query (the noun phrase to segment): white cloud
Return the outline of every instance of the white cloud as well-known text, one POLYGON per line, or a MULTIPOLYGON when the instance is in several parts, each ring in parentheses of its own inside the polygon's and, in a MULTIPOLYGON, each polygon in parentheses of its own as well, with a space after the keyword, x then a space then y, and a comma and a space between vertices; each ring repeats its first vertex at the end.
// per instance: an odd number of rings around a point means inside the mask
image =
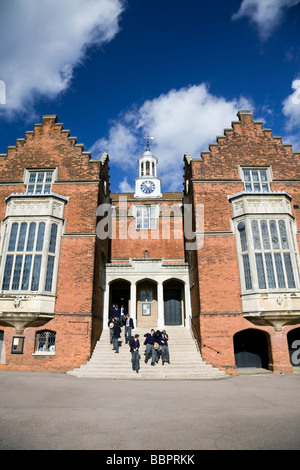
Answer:
POLYGON ((6 83, 6 106, 2 108, 5 113, 10 113, 14 111, 25 112, 33 105, 35 97, 40 96, 54 97, 58 94, 67 89, 70 85, 74 68, 83 60, 87 47, 93 45, 100 45, 113 39, 119 30, 118 21, 123 8, 123 0, 1 0, 0 12, 1 45, 0 52, 0 78, 6 83))
POLYGON ((121 117, 121 121, 114 121, 110 129, 108 138, 101 138, 95 142, 89 150, 95 156, 104 152, 107 152, 115 164, 125 164, 132 167, 136 164, 136 160, 132 158, 132 152, 137 146, 137 139, 132 128, 126 126, 126 122, 123 123, 121 117))
POLYGON ((295 79, 292 83, 292 89, 295 91, 285 99, 283 103, 283 113, 287 119, 287 123, 286 125, 288 130, 291 130, 296 127, 300 127, 300 79, 295 79))
POLYGON ((294 6, 300 3, 300 0, 243 0, 238 12, 233 15, 232 20, 238 20, 243 17, 248 17, 257 27, 261 38, 265 40, 271 35, 274 29, 278 26, 284 15, 285 10, 294 6))
POLYGON ((291 133, 283 138, 285 140, 292 144, 295 150, 300 150, 300 130, 299 132, 300 124, 300 77, 292 82, 292 89, 295 91, 289 95, 283 102, 283 106, 282 111, 286 119, 286 130, 291 133))
POLYGON ((170 91, 153 100, 148 100, 138 109, 131 110, 112 124, 108 139, 100 138, 90 150, 101 154, 106 151, 110 157, 111 165, 121 166, 129 175, 132 182, 136 176, 137 168, 136 158, 142 154, 145 148, 144 137, 148 135, 155 137, 151 143, 151 151, 159 158, 158 167, 159 176, 163 179, 164 191, 181 190, 183 181, 182 173, 184 153, 188 152, 194 157, 199 157, 201 150, 207 150, 209 142, 215 142, 216 135, 223 135, 224 128, 229 127, 232 120, 237 120, 236 114, 239 109, 253 109, 252 104, 245 98, 234 99, 230 101, 217 97, 210 93, 206 84, 201 84, 170 91))
POLYGON ((126 177, 125 177, 123 181, 119 184, 119 188, 122 193, 129 193, 134 192, 134 186, 129 184, 126 177))

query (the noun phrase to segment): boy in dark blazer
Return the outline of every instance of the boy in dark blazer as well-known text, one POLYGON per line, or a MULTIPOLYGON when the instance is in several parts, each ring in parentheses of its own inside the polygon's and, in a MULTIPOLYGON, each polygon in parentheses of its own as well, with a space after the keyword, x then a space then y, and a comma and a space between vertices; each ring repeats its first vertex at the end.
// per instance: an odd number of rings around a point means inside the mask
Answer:
POLYGON ((126 313, 125 318, 125 342, 126 344, 130 342, 132 331, 133 328, 134 330, 134 325, 133 320, 128 313, 126 313))
POLYGON ((132 357, 132 369, 137 373, 139 372, 140 364, 140 360, 139 349, 140 345, 139 340, 139 336, 137 333, 134 338, 131 338, 130 343, 130 350, 132 357))

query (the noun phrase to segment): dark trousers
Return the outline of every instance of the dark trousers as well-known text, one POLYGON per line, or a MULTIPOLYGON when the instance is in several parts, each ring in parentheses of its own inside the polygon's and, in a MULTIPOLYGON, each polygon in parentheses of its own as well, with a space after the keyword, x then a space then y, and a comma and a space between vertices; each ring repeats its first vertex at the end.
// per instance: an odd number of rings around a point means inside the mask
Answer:
POLYGON ((131 336, 132 328, 129 326, 125 326, 125 342, 126 344, 129 343, 131 336))
POLYGON ((113 349, 118 352, 119 352, 119 341, 118 343, 119 338, 115 338, 114 336, 113 341, 113 349))
POLYGON ((139 370, 140 366, 140 359, 139 351, 134 351, 131 353, 132 357, 132 369, 135 370, 139 370))
POLYGON ((146 344, 146 349, 145 362, 147 363, 151 355, 151 363, 155 363, 156 361, 156 352, 153 344, 146 344))
POLYGON ((162 345, 161 348, 161 352, 162 362, 168 362, 170 361, 169 350, 168 346, 166 346, 162 345))

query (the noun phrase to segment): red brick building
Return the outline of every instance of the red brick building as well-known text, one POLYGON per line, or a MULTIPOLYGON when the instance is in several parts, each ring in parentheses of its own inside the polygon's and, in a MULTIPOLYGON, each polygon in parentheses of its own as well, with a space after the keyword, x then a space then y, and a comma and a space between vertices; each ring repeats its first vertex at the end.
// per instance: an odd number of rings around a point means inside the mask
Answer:
POLYGON ((189 155, 185 155, 185 195, 195 208, 199 204, 204 206, 204 246, 199 250, 188 253, 194 276, 191 293, 194 328, 201 344, 201 352, 204 360, 232 373, 236 373, 236 367, 261 367, 278 372, 292 372, 291 356, 295 366, 300 362, 296 352, 300 335, 299 233, 300 215, 300 153, 293 152, 290 144, 283 144, 280 137, 273 137, 271 129, 263 129, 262 122, 254 122, 251 111, 242 111, 237 114, 240 120, 232 123, 232 128, 224 130, 224 136, 217 137, 217 144, 211 144, 208 152, 202 152, 201 159, 190 159, 189 155))
POLYGON ((7 148, 7 154, 0 156, 1 273, 0 318, 1 369, 50 370, 67 370, 86 361, 102 330, 102 314, 103 293, 99 283, 101 259, 107 255, 107 245, 96 238, 96 211, 99 204, 105 197, 104 191, 108 184, 108 162, 105 156, 100 160, 92 160, 90 154, 83 151, 83 145, 76 143, 76 139, 58 123, 56 116, 44 116, 42 124, 34 125, 34 131, 26 132, 25 139, 18 139, 16 146, 7 148))
POLYGON ((176 193, 162 193, 159 175, 159 163, 148 147, 140 158, 134 193, 110 194, 108 159, 106 153, 98 160, 83 150, 57 120, 57 116, 44 116, 43 121, 0 156, 0 211, 1 229, 0 252, 0 369, 51 370, 66 371, 85 363, 90 356, 104 328, 108 327, 109 312, 114 302, 127 308, 137 327, 161 328, 168 325, 192 329, 205 361, 235 375, 239 367, 257 367, 279 372, 291 373, 300 360, 297 354, 300 338, 299 215, 300 197, 300 154, 293 152, 290 145, 284 144, 259 122, 254 122, 251 111, 240 111, 236 122, 198 159, 184 155, 184 191, 176 193))

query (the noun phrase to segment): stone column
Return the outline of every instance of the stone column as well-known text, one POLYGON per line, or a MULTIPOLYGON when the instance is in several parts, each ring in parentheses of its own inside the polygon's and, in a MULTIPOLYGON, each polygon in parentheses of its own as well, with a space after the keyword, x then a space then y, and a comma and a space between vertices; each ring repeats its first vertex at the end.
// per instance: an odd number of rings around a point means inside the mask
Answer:
POLYGON ((135 327, 137 326, 136 323, 136 285, 133 281, 131 284, 130 291, 130 316, 133 320, 134 325, 135 327))
POLYGON ((163 327, 164 325, 164 308, 163 289, 163 284, 160 282, 158 282, 157 289, 157 293, 158 313, 158 317, 157 326, 159 329, 163 327))

